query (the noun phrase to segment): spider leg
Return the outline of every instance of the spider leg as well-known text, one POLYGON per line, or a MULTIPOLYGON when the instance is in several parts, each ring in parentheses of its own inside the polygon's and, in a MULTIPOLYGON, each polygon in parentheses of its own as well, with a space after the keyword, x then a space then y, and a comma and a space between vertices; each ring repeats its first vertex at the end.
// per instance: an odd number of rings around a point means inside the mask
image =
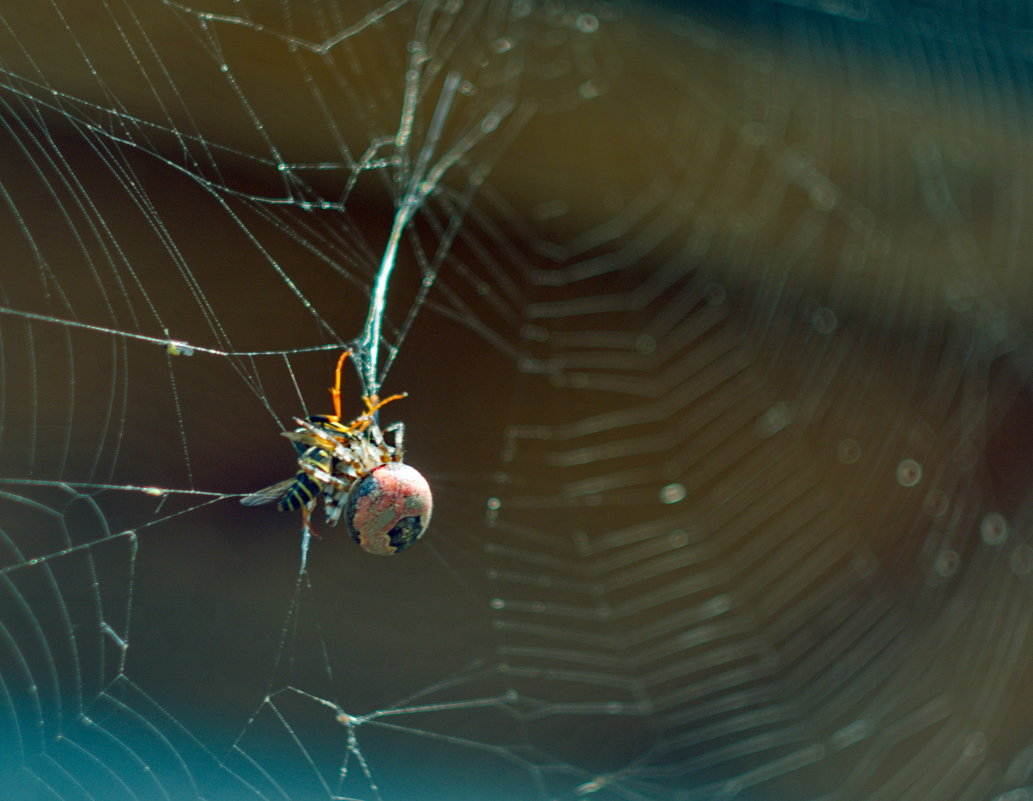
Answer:
POLYGON ((331 394, 334 411, 332 418, 333 422, 338 422, 341 418, 341 403, 340 396, 341 374, 344 363, 351 354, 352 350, 346 349, 340 356, 336 367, 335 374, 334 386, 329 389, 331 394))
POLYGON ((348 492, 344 490, 340 490, 331 494, 325 501, 326 517, 327 525, 336 526, 344 510, 348 497, 348 492))
POLYGON ((349 424, 348 429, 354 431, 363 432, 367 430, 373 421, 374 415, 380 408, 393 401, 407 397, 407 393, 403 392, 381 400, 378 395, 363 396, 363 401, 366 408, 365 413, 356 418, 349 424))
POLYGON ((367 408, 366 415, 370 416, 384 406, 396 400, 406 398, 408 393, 405 392, 396 394, 382 400, 377 395, 365 396, 363 399, 367 408))
POLYGON ((385 439, 383 445, 391 452, 393 461, 404 461, 404 424, 401 420, 389 425, 382 430, 382 440, 389 433, 393 435, 394 441, 393 446, 388 446, 385 439))
MULTIPOLYGON (((346 431, 353 431, 364 432, 369 426, 373 419, 373 415, 381 408, 387 404, 396 400, 407 397, 407 393, 400 393, 382 400, 375 394, 362 397, 366 409, 365 413, 356 418, 346 427, 346 431)), ((342 418, 341 401, 341 375, 345 361, 352 355, 352 349, 347 349, 341 353, 334 373, 334 385, 329 388, 334 410, 333 415, 325 415, 328 421, 339 424, 342 418)))

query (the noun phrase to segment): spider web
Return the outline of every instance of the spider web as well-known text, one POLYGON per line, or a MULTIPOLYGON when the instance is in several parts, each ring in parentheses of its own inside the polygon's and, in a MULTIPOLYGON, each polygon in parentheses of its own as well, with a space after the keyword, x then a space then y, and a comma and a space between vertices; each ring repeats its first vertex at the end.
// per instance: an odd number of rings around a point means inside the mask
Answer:
POLYGON ((1030 612, 1030 374, 1027 170, 1028 20, 1020 5, 987 13, 973 4, 766 3, 663 12, 603 3, 54 2, 0 13, 0 601, 0 774, 4 799, 514 799, 947 799, 1019 801, 1033 797, 1030 612), (347 346, 357 354, 344 379, 344 414, 359 414, 362 394, 409 392, 382 411, 382 422, 405 421, 407 461, 426 475, 435 493, 434 521, 420 546, 390 560, 366 556, 339 530, 320 530, 303 562, 298 516, 239 505, 241 496, 292 475, 291 419, 328 411, 333 364, 347 346))

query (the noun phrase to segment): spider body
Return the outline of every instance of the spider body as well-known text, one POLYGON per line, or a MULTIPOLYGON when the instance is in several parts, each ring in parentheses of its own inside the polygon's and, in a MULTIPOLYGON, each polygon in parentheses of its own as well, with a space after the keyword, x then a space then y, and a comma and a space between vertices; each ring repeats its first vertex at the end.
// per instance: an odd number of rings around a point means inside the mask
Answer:
POLYGON ((429 523, 433 503, 429 486, 417 470, 403 463, 404 428, 400 422, 381 430, 376 420, 376 412, 387 403, 406 396, 398 394, 381 401, 376 395, 362 397, 366 411, 348 423, 342 423, 340 413, 340 377, 342 368, 351 351, 345 351, 338 360, 334 385, 330 390, 335 410, 334 415, 315 415, 306 419, 294 418, 299 427, 282 435, 292 441, 298 456, 298 470, 295 476, 246 496, 240 501, 246 505, 258 505, 276 500, 281 511, 301 508, 305 535, 312 534, 309 518, 321 495, 324 500, 327 523, 334 526, 344 514, 350 535, 367 552, 377 555, 390 555, 406 549, 422 536, 429 523), (394 435, 389 444, 386 434, 394 435))
POLYGON ((345 522, 353 540, 368 552, 380 555, 389 555, 403 551, 415 543, 427 527, 432 509, 432 501, 430 488, 425 478, 413 468, 401 462, 389 462, 376 468, 355 484, 348 496, 344 512, 345 522))

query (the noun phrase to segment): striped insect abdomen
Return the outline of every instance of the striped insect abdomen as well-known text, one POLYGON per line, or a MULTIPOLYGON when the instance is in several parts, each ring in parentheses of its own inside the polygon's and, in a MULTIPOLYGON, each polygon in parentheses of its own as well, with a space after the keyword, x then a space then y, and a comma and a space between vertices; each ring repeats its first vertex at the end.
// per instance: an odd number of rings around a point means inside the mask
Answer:
MULTIPOLYGON (((279 501, 278 509, 282 511, 293 511, 309 504, 318 496, 322 488, 305 470, 299 470, 292 485, 279 501)), ((316 446, 309 446, 302 454, 299 461, 309 464, 315 469, 323 471, 330 471, 332 464, 332 454, 316 446)))

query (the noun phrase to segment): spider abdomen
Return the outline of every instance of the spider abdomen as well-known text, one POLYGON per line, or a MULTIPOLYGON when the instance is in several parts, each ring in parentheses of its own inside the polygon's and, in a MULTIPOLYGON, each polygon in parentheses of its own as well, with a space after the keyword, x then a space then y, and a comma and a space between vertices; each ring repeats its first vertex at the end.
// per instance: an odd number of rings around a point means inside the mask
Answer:
POLYGON ((431 492, 428 482, 417 470, 401 462, 389 462, 376 468, 355 483, 349 495, 344 512, 345 523, 353 540, 369 553, 383 556, 392 555, 410 547, 423 535, 429 524, 433 506, 431 492))

